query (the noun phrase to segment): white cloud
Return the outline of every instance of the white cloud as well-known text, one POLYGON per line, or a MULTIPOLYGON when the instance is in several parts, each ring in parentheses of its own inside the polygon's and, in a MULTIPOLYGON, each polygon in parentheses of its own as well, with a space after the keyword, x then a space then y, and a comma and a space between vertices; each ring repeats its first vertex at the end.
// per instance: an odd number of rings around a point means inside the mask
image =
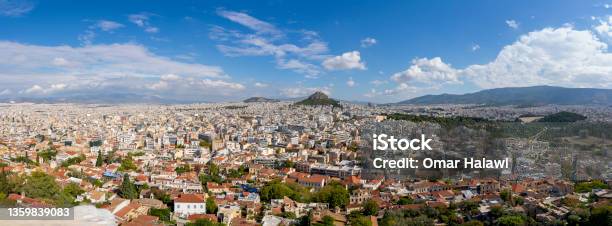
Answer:
POLYGON ((480 46, 477 44, 473 44, 475 45, 472 45, 471 49, 472 51, 476 51, 480 49, 480 46))
POLYGON ((162 80, 171 81, 175 81, 180 79, 180 76, 173 74, 165 74, 167 75, 163 75, 159 78, 162 80))
POLYGON ((31 87, 22 91, 22 93, 29 94, 47 94, 56 92, 61 91, 67 88, 67 85, 62 83, 58 83, 60 84, 53 84, 48 87, 49 88, 44 88, 39 85, 34 85, 31 87))
POLYGON ((362 95, 369 98, 373 98, 379 96, 380 94, 376 89, 372 88, 371 90, 370 88, 370 91, 362 95))
POLYGON ((197 94, 206 96, 211 95, 201 91, 202 83, 190 84, 190 80, 200 80, 206 78, 213 78, 218 80, 205 81, 207 85, 227 88, 240 89, 239 85, 226 84, 214 81, 230 79, 220 67, 200 64, 179 62, 153 53, 143 46, 132 44, 91 45, 81 47, 61 46, 44 46, 23 44, 12 42, 0 41, 0 58, 5 60, 0 61, 0 80, 7 81, 0 83, 0 90, 9 88, 22 91, 15 95, 32 95, 101 92, 99 93, 118 92, 125 93, 147 91, 159 91, 180 93, 185 96, 193 98, 197 94), (181 87, 175 90, 170 87, 181 87))
POLYGON ((327 59, 322 63, 325 68, 329 70, 345 70, 354 69, 365 70, 366 68, 365 64, 361 60, 359 51, 351 51, 353 52, 348 52, 341 54, 343 55, 331 57, 327 59))
POLYGON ((426 58, 414 59, 411 66, 407 70, 393 74, 391 77, 391 79, 397 82, 418 82, 428 84, 455 83, 459 83, 458 71, 454 69, 449 65, 443 62, 440 57, 429 59, 426 58))
POLYGON ((409 93, 413 94, 418 93, 416 92, 420 89, 417 87, 408 85, 407 83, 399 83, 399 85, 392 89, 386 89, 381 93, 384 95, 393 95, 409 93))
POLYGON ((91 45, 96 36, 96 34, 93 30, 89 29, 85 31, 84 32, 84 33, 79 35, 78 38, 78 40, 82 42, 82 44, 87 45, 91 45))
POLYGON ((139 27, 143 28, 145 32, 151 33, 155 33, 159 32, 159 28, 156 27, 151 25, 149 21, 150 21, 150 17, 154 15, 154 14, 143 12, 145 13, 133 14, 132 14, 128 16, 128 20, 133 23, 139 27))
POLYGON ((260 20, 249 15, 245 13, 232 11, 222 10, 218 10, 218 15, 249 28, 259 33, 265 33, 275 35, 282 35, 282 33, 273 25, 269 23, 260 20))
POLYGON ((545 85, 556 85, 572 87, 610 87, 612 83, 612 56, 607 49, 607 45, 596 38, 594 34, 586 30, 575 30, 571 27, 563 27, 559 28, 547 28, 529 33, 520 37, 518 41, 503 48, 495 60, 487 64, 469 66, 461 72, 478 85, 484 88, 515 86, 545 85))
POLYGON ((384 96, 387 97, 401 96, 405 96, 407 95, 412 96, 418 93, 418 91, 424 90, 413 86, 411 86, 405 83, 399 83, 396 87, 389 89, 385 89, 381 91, 378 90, 373 88, 368 92, 362 95, 366 96, 364 97, 372 98, 384 96))
POLYGON ((399 83, 418 82, 436 87, 443 84, 465 81, 469 81, 482 88, 514 87, 540 85, 552 85, 570 87, 595 87, 608 88, 612 87, 612 54, 608 52, 606 43, 599 40, 590 30, 576 30, 572 27, 567 26, 559 28, 546 28, 523 35, 514 43, 503 47, 495 59, 487 64, 477 65, 470 65, 463 69, 456 69, 445 63, 438 57, 431 59, 422 58, 413 61, 413 65, 405 71, 394 74, 391 79, 399 83))
POLYGON ((127 76, 154 76, 158 77, 169 74, 179 74, 198 77, 214 77, 219 78, 227 76, 220 67, 191 63, 185 63, 172 60, 168 58, 156 55, 143 46, 135 44, 94 45, 81 47, 61 46, 46 46, 30 45, 4 41, 0 41, 0 58, 7 60, 0 61, 0 74, 53 74, 60 73, 69 75, 80 74, 87 74, 93 76, 122 75, 127 76), (68 64, 73 67, 60 67, 68 64))
POLYGON ((188 77, 184 78, 173 74, 163 75, 157 82, 147 84, 146 88, 150 91, 161 94, 169 94, 173 99, 181 96, 186 100, 195 98, 199 95, 210 95, 214 92, 214 95, 229 96, 246 89, 245 85, 228 81, 215 79, 197 79, 193 77, 188 77))
POLYGON ((148 85, 148 88, 154 90, 164 90, 170 87, 167 81, 161 80, 159 82, 152 84, 148 85))
POLYGON ((201 83, 204 87, 211 88, 220 88, 224 89, 241 90, 245 89, 245 86, 241 84, 237 83, 234 83, 221 80, 217 80, 205 79, 201 81, 201 83))
POLYGON ((34 85, 28 89, 27 88, 24 92, 29 94, 32 93, 40 93, 44 92, 44 90, 41 86, 37 85, 34 85))
POLYGON ((155 33, 159 32, 159 28, 155 27, 146 27, 145 30, 145 32, 150 33, 155 33))
POLYGON ((605 39, 612 41, 612 16, 608 16, 607 21, 606 18, 598 20, 600 24, 594 27, 594 30, 601 36, 605 39))
POLYGON ((326 95, 330 95, 331 93, 331 87, 329 86, 317 87, 307 87, 299 86, 297 87, 293 87, 281 89, 281 95, 292 98, 299 97, 303 97, 308 96, 318 91, 325 93, 326 95))
POLYGON ((255 87, 260 88, 265 88, 269 86, 268 84, 263 83, 259 82, 255 82, 254 85, 255 87))
POLYGON ((346 84, 347 84, 348 87, 354 87, 356 84, 352 77, 349 77, 349 79, 346 84))
POLYGON ((361 47, 366 48, 371 46, 377 44, 377 40, 373 38, 369 37, 366 38, 362 40, 361 41, 361 47))
POLYGON ((377 86, 388 83, 388 81, 384 80, 373 80, 369 82, 375 86, 377 86))
POLYGON ((223 10, 218 10, 217 13, 222 17, 246 27, 254 32, 243 32, 234 30, 230 30, 220 26, 212 26, 208 37, 221 43, 217 45, 217 49, 225 55, 233 57, 246 56, 274 56, 277 68, 289 70, 303 74, 307 77, 315 77, 321 73, 320 67, 316 66, 314 61, 320 61, 327 57, 325 54, 328 50, 327 43, 320 40, 317 32, 306 30, 292 30, 286 32, 269 23, 253 17, 245 13, 223 10), (287 38, 287 34, 296 34, 301 38, 301 44, 294 44, 287 38))
POLYGON ((299 73, 305 74, 307 78, 316 78, 320 73, 319 68, 316 66, 312 64, 304 62, 301 61, 296 59, 286 60, 279 58, 277 61, 277 67, 281 69, 290 69, 295 71, 299 73))
POLYGON ((56 57, 55 59, 54 57, 52 64, 56 66, 68 66, 70 63, 65 59, 61 57, 56 57))
POLYGON ((4 89, 1 93, 0 91, 0 96, 2 96, 12 94, 12 91, 9 89, 4 89))
POLYGON ((278 45, 272 43, 268 38, 254 36, 250 36, 240 40, 239 41, 240 46, 218 45, 218 49, 227 56, 262 56, 271 55, 280 58, 286 58, 289 53, 300 57, 308 57, 326 52, 328 49, 325 43, 318 41, 314 41, 304 47, 299 47, 293 44, 289 44, 287 43, 278 45))
POLYGON ((0 0, 0 15, 4 16, 15 17, 21 16, 25 14, 26 14, 34 9, 34 4, 31 2, 27 0, 0 0))
POLYGON ((96 26, 102 30, 108 32, 124 27, 124 25, 113 21, 105 20, 101 20, 97 22, 96 26))
POLYGON ((507 20, 505 21, 507 25, 507 26, 514 29, 518 29, 519 25, 519 23, 517 21, 513 20, 507 20))
POLYGON ((101 30, 105 32, 113 33, 114 30, 124 27, 124 25, 113 21, 107 20, 101 20, 97 21, 93 24, 89 26, 88 27, 83 33, 78 36, 78 40, 84 45, 91 45, 97 35, 95 30, 101 30))
POLYGON ((66 88, 68 86, 65 84, 61 83, 59 84, 53 84, 49 87, 48 91, 52 91, 50 92, 56 91, 60 91, 66 88))

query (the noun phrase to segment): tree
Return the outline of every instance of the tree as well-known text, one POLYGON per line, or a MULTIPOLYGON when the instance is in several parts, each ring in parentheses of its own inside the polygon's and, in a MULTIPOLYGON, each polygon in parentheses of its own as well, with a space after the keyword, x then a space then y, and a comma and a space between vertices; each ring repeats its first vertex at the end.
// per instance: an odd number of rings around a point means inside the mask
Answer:
POLYGON ((281 217, 289 219, 296 219, 297 216, 296 215, 294 212, 283 212, 281 215, 281 217))
POLYGON ((43 172, 36 171, 31 173, 31 175, 26 177, 22 190, 28 197, 35 198, 45 199, 59 207, 71 206, 73 203, 73 198, 69 195, 63 192, 60 186, 56 182, 54 177, 43 172))
POLYGON ((579 216, 572 214, 573 215, 569 215, 567 218, 568 225, 580 225, 581 218, 579 216))
POLYGON ((524 204, 524 198, 523 198, 519 196, 517 198, 516 196, 515 203, 516 205, 520 205, 519 206, 524 204))
POLYGON ((409 196, 402 196, 404 197, 400 197, 400 199, 395 203, 399 205, 404 205, 413 204, 414 202, 414 200, 409 196))
POLYGON ((7 194, 11 193, 13 189, 10 185, 9 183, 8 172, 7 172, 3 170, 0 173, 0 193, 7 194))
POLYGON ((191 169, 189 165, 185 164, 186 165, 179 166, 175 168, 175 172, 178 174, 183 174, 183 173, 191 171, 191 169))
POLYGON ((134 199, 138 198, 138 193, 135 184, 131 182, 128 174, 126 172, 123 177, 123 181, 119 188, 119 195, 124 198, 129 199, 134 199))
POLYGON ((99 149, 98 154, 95 165, 97 167, 101 167, 104 161, 103 158, 101 151, 99 149))
POLYGON ((591 192, 593 188, 594 189, 607 189, 608 187, 606 184, 601 181, 597 180, 590 182, 584 182, 576 184, 575 188, 575 192, 578 193, 582 193, 591 192))
POLYGON ((430 226, 434 225, 434 220, 424 215, 419 215, 419 211, 409 210, 403 211, 387 211, 382 219, 379 223, 379 225, 384 226, 430 226))
POLYGON ((480 221, 476 220, 473 220, 466 222, 460 225, 463 226, 485 226, 483 225, 485 224, 480 221))
POLYGON ((521 226, 525 224, 525 223, 524 219, 520 216, 512 215, 509 215, 498 218, 497 221, 496 219, 495 225, 500 226, 521 226))
POLYGON ((171 220, 171 213, 170 209, 166 208, 160 209, 155 208, 151 208, 149 211, 149 215, 159 217, 159 220, 163 221, 167 221, 166 222, 171 220))
POLYGON ((503 214, 503 210, 502 206, 498 205, 496 205, 491 207, 490 212, 489 214, 494 218, 498 218, 502 216, 503 214))
POLYGON ((340 207, 344 207, 348 204, 350 195, 347 189, 343 185, 338 182, 331 182, 319 190, 315 196, 317 201, 322 202, 328 203, 331 208, 340 207))
POLYGON ((272 199, 280 199, 286 196, 296 201, 301 202, 306 202, 306 203, 310 202, 312 195, 309 190, 300 185, 296 183, 283 183, 278 180, 273 180, 262 187, 260 194, 262 201, 269 201, 272 199))
POLYGON ((238 170, 234 169, 229 169, 227 175, 230 178, 239 178, 243 176, 244 175, 244 171, 241 171, 239 168, 238 170))
MULTIPOLYGON (((46 162, 50 160, 55 159, 56 155, 57 155, 57 151, 51 148, 45 150, 37 152, 37 156, 41 157, 46 162)), ((26 153, 27 155, 27 152, 26 153)))
POLYGON ((131 157, 132 156, 127 156, 129 157, 124 158, 122 162, 121 163, 120 167, 117 169, 120 171, 129 171, 136 170, 137 168, 137 167, 134 163, 131 157))
POLYGON ((29 197, 36 198, 53 199, 55 195, 59 194, 61 190, 60 186, 56 182, 54 177, 42 172, 36 171, 32 172, 30 176, 26 177, 26 182, 23 188, 23 192, 29 197))
POLYGON ((349 219, 349 221, 351 226, 372 226, 372 221, 370 221, 369 217, 359 215, 354 217, 353 217, 349 219))
POLYGON ((301 226, 311 226, 311 224, 313 220, 312 212, 309 212, 309 213, 303 216, 299 219, 299 221, 298 225, 301 226))
POLYGON ((466 212, 470 212, 478 209, 478 204, 472 201, 468 201, 470 200, 466 201, 465 201, 460 204, 461 209, 466 212))
POLYGON ((571 197, 567 196, 561 200, 562 204, 569 207, 576 207, 580 204, 580 200, 574 197, 571 197))
POLYGON ((333 226, 335 220, 331 217, 327 215, 325 216, 321 219, 323 221, 320 223, 313 224, 316 226, 333 226))
POLYGON ((214 163, 210 162, 209 166, 207 167, 209 167, 208 171, 209 169, 209 174, 212 176, 218 176, 220 171, 218 166, 214 163))
POLYGON ((210 196, 209 196, 206 201, 206 212, 209 214, 216 214, 218 210, 217 204, 216 203, 214 197, 210 196))
POLYGON ((594 208, 591 211, 591 216, 589 221, 589 225, 611 225, 612 221, 612 206, 608 205, 609 206, 605 206, 594 208))
POLYGON ((156 199, 160 200, 165 204, 170 204, 172 201, 171 197, 168 194, 161 190, 156 187, 154 187, 150 189, 156 199))
POLYGON ((505 189, 500 192, 500 198, 505 202, 511 202, 512 198, 512 195, 510 190, 506 189, 505 189))
POLYGON ((76 183, 70 183, 66 185, 63 190, 64 193, 71 196, 71 197, 75 198, 79 195, 83 194, 85 191, 76 183))
POLYGON ((295 165, 295 163, 290 160, 287 160, 283 163, 284 167, 289 168, 293 168, 295 165))
POLYGON ((367 216, 376 215, 378 212, 379 208, 378 203, 371 199, 369 199, 362 204, 363 210, 363 214, 367 216))
POLYGON ((263 187, 260 192, 262 200, 267 202, 271 200, 272 199, 280 199, 286 196, 289 197, 293 196, 294 192, 285 184, 284 184, 277 180, 273 180, 275 181, 270 182, 263 187))
POLYGON ((62 162, 61 166, 64 167, 68 167, 68 166, 76 164, 81 162, 86 159, 86 158, 84 154, 82 154, 77 157, 70 158, 62 162))

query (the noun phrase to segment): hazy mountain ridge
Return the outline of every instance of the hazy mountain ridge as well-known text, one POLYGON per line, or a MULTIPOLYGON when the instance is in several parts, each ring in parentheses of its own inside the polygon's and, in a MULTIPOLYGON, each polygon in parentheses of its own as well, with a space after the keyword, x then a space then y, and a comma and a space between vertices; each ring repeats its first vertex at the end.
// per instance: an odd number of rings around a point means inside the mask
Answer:
MULTIPOLYGON (((193 101, 189 101, 173 99, 168 99, 153 95, 147 95, 128 93, 94 93, 86 95, 54 96, 44 97, 27 97, 5 98, 0 98, 0 103, 7 103, 11 102, 20 103, 38 103, 45 104, 66 103, 89 104, 130 104, 134 103, 153 104, 186 104, 193 103, 193 101)), ((205 104, 205 101, 201 102, 205 104)))
POLYGON ((490 89, 466 94, 453 94, 427 95, 399 102, 395 104, 476 104, 499 105, 545 105, 549 104, 564 105, 612 105, 612 89, 582 88, 569 88, 549 86, 533 86, 531 87, 514 87, 490 89))
POLYGON ((245 103, 252 103, 269 102, 279 102, 280 100, 268 98, 262 97, 251 97, 242 101, 245 103))

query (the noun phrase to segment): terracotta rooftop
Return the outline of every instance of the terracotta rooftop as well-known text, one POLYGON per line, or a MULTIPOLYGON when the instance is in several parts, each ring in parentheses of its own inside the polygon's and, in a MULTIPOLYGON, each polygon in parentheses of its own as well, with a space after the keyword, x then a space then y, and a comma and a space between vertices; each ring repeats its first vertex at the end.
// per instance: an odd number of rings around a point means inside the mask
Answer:
POLYGON ((180 196, 175 199, 174 198, 174 202, 191 203, 204 203, 205 201, 204 197, 202 195, 196 194, 181 194, 180 196))

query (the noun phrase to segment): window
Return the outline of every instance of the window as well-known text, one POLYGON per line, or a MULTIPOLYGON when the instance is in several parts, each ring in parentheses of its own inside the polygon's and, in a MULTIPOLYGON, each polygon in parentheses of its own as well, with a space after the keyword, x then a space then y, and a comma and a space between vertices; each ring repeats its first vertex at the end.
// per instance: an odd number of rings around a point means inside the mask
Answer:
POLYGON ((180 209, 182 207, 178 204, 176 205, 177 209, 180 209))

